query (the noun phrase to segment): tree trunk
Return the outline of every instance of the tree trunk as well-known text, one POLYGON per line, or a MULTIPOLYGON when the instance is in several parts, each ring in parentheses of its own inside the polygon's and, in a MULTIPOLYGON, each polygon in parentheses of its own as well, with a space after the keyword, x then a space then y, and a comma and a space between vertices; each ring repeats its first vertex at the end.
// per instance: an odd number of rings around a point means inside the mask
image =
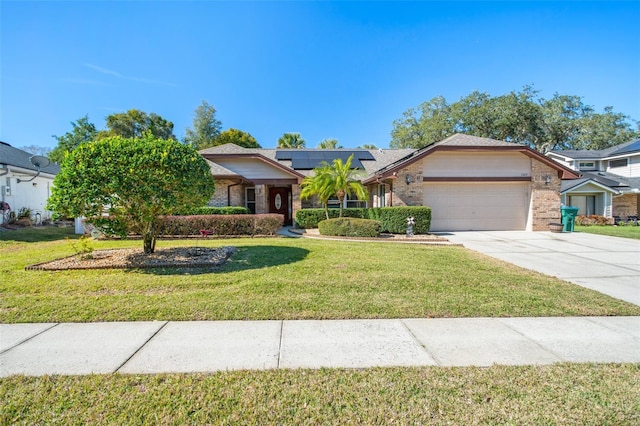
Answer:
POLYGON ((344 190, 340 190, 337 192, 337 196, 339 201, 339 216, 341 219, 343 212, 343 204, 345 195, 345 191, 344 190))
POLYGON ((156 241, 156 237, 154 235, 150 234, 146 234, 144 235, 143 236, 144 248, 144 252, 145 254, 149 254, 154 253, 156 241))

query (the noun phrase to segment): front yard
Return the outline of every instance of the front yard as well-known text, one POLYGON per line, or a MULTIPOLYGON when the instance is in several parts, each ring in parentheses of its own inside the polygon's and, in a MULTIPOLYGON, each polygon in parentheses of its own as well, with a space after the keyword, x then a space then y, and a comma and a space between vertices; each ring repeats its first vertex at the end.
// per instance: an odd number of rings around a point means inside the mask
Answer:
MULTIPOLYGON (((236 246, 239 250, 220 270, 190 269, 24 271, 25 266, 73 254, 74 250, 60 230, 27 230, 0 233, 0 322, 120 321, 151 320, 287 319, 589 315, 640 315, 639 307, 580 287, 501 262, 458 247, 280 238, 254 239, 161 241, 158 248, 177 246, 236 246)), ((402 424, 638 424, 640 405, 637 384, 640 380, 640 364, 560 364, 546 366, 494 366, 487 368, 399 368, 239 371, 208 374, 108 375, 24 377, 16 376, 0 379, 0 424, 402 424)), ((141 241, 93 241, 94 249, 138 247, 141 241)))
MULTIPOLYGON (((26 322, 75 322, 165 320, 221 320, 471 317, 619 315, 640 315, 639 307, 566 282, 505 263, 462 248, 407 244, 276 238, 250 239, 160 241, 158 247, 203 245, 208 247, 235 246, 239 250, 218 270, 190 269, 25 271, 24 266, 74 254, 70 241, 24 242, 4 232, 0 237, 0 269, 3 278, 0 283, 0 321, 5 323, 26 322)), ((141 246, 141 241, 98 241, 90 243, 97 249, 141 246)))

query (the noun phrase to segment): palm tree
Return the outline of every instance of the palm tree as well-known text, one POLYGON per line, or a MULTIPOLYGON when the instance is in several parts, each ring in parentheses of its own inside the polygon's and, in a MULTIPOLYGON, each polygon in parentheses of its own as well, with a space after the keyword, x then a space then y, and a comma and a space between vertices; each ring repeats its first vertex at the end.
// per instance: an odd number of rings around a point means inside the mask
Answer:
POLYGON ((319 199, 325 211, 326 218, 329 219, 328 206, 328 200, 335 194, 331 180, 331 166, 325 162, 319 167, 314 170, 314 174, 304 178, 301 184, 301 190, 300 195, 301 199, 306 199, 315 196, 319 199))
POLYGON ((343 148, 341 147, 336 139, 325 139, 319 143, 318 148, 321 149, 336 149, 343 148))
POLYGON ((339 217, 342 217, 345 196, 351 196, 355 195, 357 199, 363 199, 367 198, 367 190, 357 179, 359 171, 350 167, 353 159, 353 154, 344 162, 340 159, 334 159, 332 166, 325 162, 323 162, 320 167, 316 168, 313 175, 305 177, 301 185, 302 189, 300 195, 302 199, 308 198, 312 196, 317 196, 324 208, 327 219, 329 219, 328 208, 328 201, 331 196, 337 196, 339 201, 339 217))
POLYGON ((339 201, 340 209, 339 217, 342 217, 343 207, 345 196, 355 196, 358 200, 366 199, 368 195, 367 190, 357 178, 361 174, 357 168, 352 168, 351 166, 353 158, 353 154, 348 157, 347 161, 343 163, 341 159, 335 159, 331 168, 331 181, 339 201))
POLYGON ((285 133, 278 139, 277 148, 292 148, 296 149, 301 148, 305 148, 306 143, 299 133, 285 133))

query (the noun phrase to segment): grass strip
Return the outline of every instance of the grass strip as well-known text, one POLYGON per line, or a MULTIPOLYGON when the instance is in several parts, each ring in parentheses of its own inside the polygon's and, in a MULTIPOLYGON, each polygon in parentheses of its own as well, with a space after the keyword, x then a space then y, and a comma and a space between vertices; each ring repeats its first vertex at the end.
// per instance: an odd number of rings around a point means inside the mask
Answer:
POLYGON ((16 377, 0 379, 0 400, 4 408, 0 411, 0 424, 118 424, 141 425, 145 424, 180 425, 186 424, 249 425, 282 424, 452 424, 457 425, 490 424, 634 425, 640 423, 640 364, 557 364, 549 366, 495 366, 488 368, 381 368, 358 370, 326 369, 219 372, 215 374, 16 377))
POLYGON ((618 237, 636 239, 640 239, 640 226, 584 226, 576 225, 573 231, 618 237))

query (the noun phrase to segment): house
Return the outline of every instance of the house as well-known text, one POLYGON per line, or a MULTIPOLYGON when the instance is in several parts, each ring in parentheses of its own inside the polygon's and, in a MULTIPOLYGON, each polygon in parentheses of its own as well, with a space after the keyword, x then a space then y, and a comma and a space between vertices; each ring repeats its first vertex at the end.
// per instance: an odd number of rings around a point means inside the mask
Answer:
POLYGON ((296 210, 313 206, 300 200, 300 182, 323 161, 330 163, 336 158, 345 159, 354 154, 353 166, 363 171, 362 182, 369 190, 369 199, 364 201, 345 199, 345 207, 366 206, 370 207, 427 205, 432 209, 431 229, 435 231, 462 230, 549 230, 549 223, 560 221, 560 180, 578 178, 578 173, 525 146, 491 139, 457 134, 421 149, 374 150, 354 149, 325 150, 315 149, 250 149, 228 144, 205 149, 199 152, 208 162, 216 182, 216 192, 210 204, 216 206, 245 206, 255 213, 282 213, 287 224, 292 223, 296 210))
POLYGON ((580 172, 581 178, 574 180, 563 181, 561 187, 562 202, 567 205, 578 207, 578 214, 585 215, 602 215, 608 217, 616 216, 625 220, 630 217, 638 216, 640 212, 640 139, 639 139, 601 150, 562 150, 548 152, 547 156, 576 171, 580 172))
MULTIPOLYGON (((47 200, 50 195, 54 177, 61 170, 57 164, 50 163, 46 157, 36 156, 30 153, 13 147, 7 143, 0 141, 0 201, 9 205, 12 211, 18 213, 21 208, 30 209, 33 220, 43 220, 51 218, 51 212, 45 209, 47 200)), ((4 218, 0 218, 1 224, 4 218)))

